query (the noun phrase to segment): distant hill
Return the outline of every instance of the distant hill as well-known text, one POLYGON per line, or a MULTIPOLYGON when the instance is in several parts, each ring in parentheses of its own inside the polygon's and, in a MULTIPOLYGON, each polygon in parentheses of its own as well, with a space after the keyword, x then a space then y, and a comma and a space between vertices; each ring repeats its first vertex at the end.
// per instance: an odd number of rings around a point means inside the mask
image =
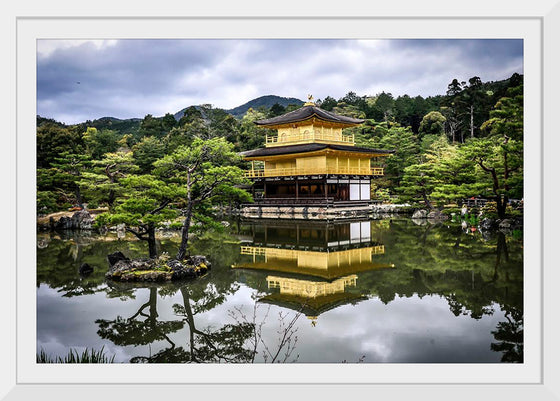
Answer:
MULTIPOLYGON (((244 104, 231 109, 223 110, 236 118, 242 118, 249 108, 257 109, 260 107, 270 108, 277 103, 285 107, 291 104, 294 104, 300 106, 304 103, 302 100, 295 98, 289 98, 273 95, 265 95, 251 100, 244 104)), ((185 111, 188 107, 186 107, 174 114, 175 119, 178 121, 183 116, 185 111)), ((202 112, 202 107, 198 105, 193 107, 202 112)))
POLYGON ((294 104, 300 106, 304 103, 302 100, 295 98, 290 98, 282 97, 274 95, 265 95, 257 98, 237 107, 225 111, 237 118, 241 118, 245 114, 249 108, 257 109, 260 107, 264 107, 268 109, 277 103, 285 107, 291 104, 294 104))
POLYGON ((92 121, 90 120, 85 122, 77 125, 83 125, 85 128, 90 127, 94 127, 100 130, 105 129, 109 129, 118 131, 123 134, 136 132, 140 126, 142 119, 140 118, 121 119, 113 117, 103 117, 92 121))
MULTIPOLYGON (((184 115, 184 113, 189 107, 193 107, 192 106, 188 106, 175 113, 174 116, 175 120, 179 121, 184 115)), ((201 107, 197 105, 198 106, 194 106, 197 110, 201 111, 201 107)))

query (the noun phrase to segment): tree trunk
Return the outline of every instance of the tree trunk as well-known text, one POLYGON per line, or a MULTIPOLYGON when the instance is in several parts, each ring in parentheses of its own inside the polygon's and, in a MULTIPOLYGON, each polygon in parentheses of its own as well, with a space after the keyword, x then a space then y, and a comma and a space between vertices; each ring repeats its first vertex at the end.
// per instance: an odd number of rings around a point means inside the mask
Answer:
POLYGON ((502 195, 504 196, 498 196, 496 197, 498 218, 502 219, 505 218, 506 212, 506 208, 508 203, 508 199, 507 195, 502 195))
POLYGON ((158 257, 155 235, 155 227, 153 224, 149 224, 148 227, 148 238, 149 256, 152 260, 158 257))
POLYGON ((178 260, 182 260, 185 258, 187 249, 188 241, 188 236, 191 219, 193 206, 193 202, 189 201, 186 212, 185 218, 182 229, 182 235, 181 242, 176 258, 178 260))
POLYGON ((429 200, 425 191, 422 191, 422 195, 426 205, 430 210, 433 210, 433 206, 432 206, 430 201, 429 200))
POLYGON ((77 204, 79 207, 83 207, 82 202, 82 198, 80 188, 77 184, 76 186, 75 191, 75 193, 77 204))
POLYGON ((116 198, 116 196, 115 191, 111 189, 110 191, 109 189, 108 199, 107 201, 109 208, 113 208, 112 207, 116 198))
POLYGON ((474 105, 471 105, 470 108, 470 124, 471 138, 474 138, 474 105))

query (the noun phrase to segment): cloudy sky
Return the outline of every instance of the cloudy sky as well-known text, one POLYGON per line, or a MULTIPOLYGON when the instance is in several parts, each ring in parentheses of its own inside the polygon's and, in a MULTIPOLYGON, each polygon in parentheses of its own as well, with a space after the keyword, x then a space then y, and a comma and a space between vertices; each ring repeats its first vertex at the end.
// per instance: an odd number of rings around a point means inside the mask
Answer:
POLYGON ((466 80, 477 75, 484 81, 502 80, 516 73, 523 73, 523 40, 242 40, 130 40, 38 40, 37 45, 37 114, 71 124, 107 116, 122 118, 141 118, 148 114, 161 116, 168 112, 175 113, 187 106, 206 103, 225 109, 236 107, 256 97, 271 94, 305 100, 308 93, 319 99, 329 96, 339 99, 352 90, 360 96, 388 92, 396 97, 405 94, 425 97, 444 93, 452 79, 466 80))

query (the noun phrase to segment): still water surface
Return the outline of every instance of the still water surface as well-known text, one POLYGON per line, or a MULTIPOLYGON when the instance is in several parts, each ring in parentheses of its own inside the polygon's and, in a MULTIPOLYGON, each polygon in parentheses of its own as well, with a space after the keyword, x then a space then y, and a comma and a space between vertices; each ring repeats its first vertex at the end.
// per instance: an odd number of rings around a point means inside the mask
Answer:
MULTIPOLYGON (((80 351, 86 348, 101 349, 116 362, 133 363, 229 362, 366 363, 494 363, 523 361, 523 266, 521 233, 479 233, 448 222, 443 225, 417 225, 409 219, 328 223, 266 221, 236 222, 222 232, 203 232, 191 243, 191 253, 208 255, 213 265, 210 273, 196 280, 165 284, 106 282, 104 275, 108 267, 106 255, 120 249, 130 258, 148 255, 145 244, 128 237, 119 239, 113 234, 100 235, 80 233, 38 234, 37 265, 37 352, 43 350, 50 356, 65 356, 71 348, 80 351), (77 270, 83 262, 95 267, 94 272, 84 278, 77 270)), ((171 235, 158 241, 160 250, 174 256, 179 239, 171 235)))

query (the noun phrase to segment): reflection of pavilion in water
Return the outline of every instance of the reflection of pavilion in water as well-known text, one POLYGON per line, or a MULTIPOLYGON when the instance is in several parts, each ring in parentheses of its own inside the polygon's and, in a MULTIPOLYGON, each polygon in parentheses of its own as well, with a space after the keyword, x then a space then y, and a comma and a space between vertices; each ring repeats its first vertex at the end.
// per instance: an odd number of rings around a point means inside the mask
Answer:
POLYGON ((359 273, 369 271, 394 267, 394 265, 375 261, 379 256, 385 254, 385 248, 377 237, 371 221, 360 221, 336 223, 318 222, 306 222, 264 221, 260 220, 249 226, 250 231, 242 238, 241 254, 245 256, 242 262, 232 266, 237 269, 249 269, 271 272, 267 277, 268 288, 272 292, 258 301, 269 303, 301 311, 311 319, 315 319, 319 314, 344 304, 355 303, 367 298, 356 289, 359 273))

